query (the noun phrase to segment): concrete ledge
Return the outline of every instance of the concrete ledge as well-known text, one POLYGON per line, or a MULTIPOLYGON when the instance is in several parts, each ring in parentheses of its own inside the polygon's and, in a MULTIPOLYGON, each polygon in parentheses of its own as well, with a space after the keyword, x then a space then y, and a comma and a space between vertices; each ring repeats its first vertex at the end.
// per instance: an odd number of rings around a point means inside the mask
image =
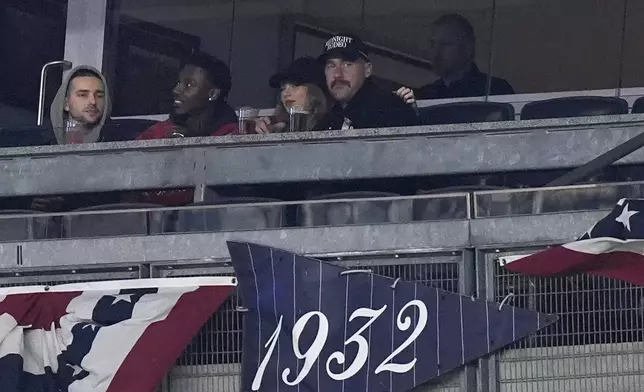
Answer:
MULTIPOLYGON (((145 189, 287 182, 381 178, 527 170, 565 169, 579 166, 644 131, 644 114, 582 118, 414 127, 336 132, 234 136, 93 144, 0 149, 0 197, 145 189)), ((626 157, 621 163, 644 163, 644 151, 640 150, 626 157)))

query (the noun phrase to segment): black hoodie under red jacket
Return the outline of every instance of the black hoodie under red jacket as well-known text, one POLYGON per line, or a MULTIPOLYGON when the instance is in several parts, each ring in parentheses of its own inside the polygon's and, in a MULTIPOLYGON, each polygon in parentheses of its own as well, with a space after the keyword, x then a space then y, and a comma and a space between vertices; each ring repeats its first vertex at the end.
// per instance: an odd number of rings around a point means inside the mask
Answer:
POLYGON ((340 130, 346 118, 350 120, 351 126, 355 129, 392 127, 417 125, 418 121, 417 115, 411 106, 407 104, 398 96, 392 92, 383 90, 378 87, 368 79, 344 109, 338 102, 333 106, 328 114, 319 121, 315 128, 317 130, 340 130))

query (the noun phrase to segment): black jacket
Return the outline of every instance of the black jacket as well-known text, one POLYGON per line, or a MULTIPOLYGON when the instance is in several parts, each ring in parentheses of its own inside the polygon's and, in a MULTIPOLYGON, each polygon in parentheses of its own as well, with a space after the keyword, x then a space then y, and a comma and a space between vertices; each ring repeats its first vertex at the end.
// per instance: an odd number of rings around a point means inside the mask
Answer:
POLYGON ((319 121, 315 128, 317 130, 341 130, 346 117, 351 121, 351 126, 355 129, 392 127, 417 125, 418 119, 413 108, 392 92, 381 90, 372 81, 367 80, 362 87, 355 95, 344 109, 338 102, 332 107, 329 113, 319 121))
MULTIPOLYGON (((420 88, 415 91, 415 95, 417 100, 455 98, 485 96, 487 89, 488 75, 481 72, 474 63, 470 72, 465 75, 464 78, 453 82, 448 86, 441 79, 420 88)), ((514 90, 506 80, 500 78, 492 77, 490 95, 497 95, 514 94, 514 90)))

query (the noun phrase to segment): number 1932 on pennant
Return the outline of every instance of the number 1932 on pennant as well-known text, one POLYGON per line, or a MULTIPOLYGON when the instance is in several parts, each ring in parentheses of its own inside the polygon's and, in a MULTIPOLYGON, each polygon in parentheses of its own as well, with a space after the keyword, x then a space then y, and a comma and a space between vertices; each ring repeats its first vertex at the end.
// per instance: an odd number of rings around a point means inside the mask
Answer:
MULTIPOLYGON (((300 317, 295 323, 292 330, 292 345, 293 353, 298 360, 303 360, 304 364, 299 371, 286 367, 281 374, 281 381, 286 385, 295 386, 302 382, 310 372, 317 360, 324 361, 320 357, 329 336, 329 322, 326 315, 318 311, 311 311, 300 317), (300 349, 300 338, 306 326, 314 318, 318 318, 318 331, 310 347, 304 353, 300 349)), ((345 340, 343 348, 349 345, 357 345, 357 353, 350 364, 345 357, 344 350, 334 352, 326 358, 325 365, 328 376, 334 380, 339 381, 346 380, 356 375, 364 368, 370 353, 370 343, 362 334, 388 309, 386 304, 379 309, 359 308, 354 311, 349 318, 349 322, 363 320, 362 326, 351 336, 345 340), (333 362, 345 366, 343 372, 337 373, 332 371, 331 366, 333 362)), ((428 313, 426 305, 421 300, 412 300, 405 304, 397 315, 396 326, 400 331, 405 332, 412 328, 412 318, 408 315, 413 312, 417 312, 417 323, 405 341, 389 354, 376 368, 374 373, 390 372, 402 374, 412 370, 418 359, 414 357, 411 361, 404 363, 396 363, 396 357, 414 342, 421 334, 427 325, 428 313)), ((259 365, 252 382, 251 388, 254 392, 259 390, 265 371, 271 361, 282 330, 284 316, 280 316, 277 326, 264 346, 267 350, 259 365)))

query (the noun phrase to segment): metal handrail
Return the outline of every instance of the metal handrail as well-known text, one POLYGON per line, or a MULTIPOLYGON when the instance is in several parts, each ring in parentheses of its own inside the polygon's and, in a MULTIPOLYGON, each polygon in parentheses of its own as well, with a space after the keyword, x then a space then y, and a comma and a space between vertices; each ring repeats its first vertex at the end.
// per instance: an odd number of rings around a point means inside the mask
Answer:
POLYGON ((316 200, 288 201, 270 202, 234 203, 217 204, 217 200, 213 200, 210 205, 206 203, 197 205, 178 206, 172 207, 154 207, 132 208, 115 209, 45 213, 5 214, 0 214, 0 220, 4 219, 19 218, 35 218, 58 217, 92 215, 107 215, 129 213, 165 212, 174 211, 197 211, 212 210, 232 208, 265 207, 298 206, 342 203, 380 201, 399 201, 445 199, 454 198, 463 198, 469 201, 469 193, 447 193, 445 194, 386 197, 354 198, 347 198, 316 200))
MULTIPOLYGON (((476 202, 480 196, 485 196, 497 194, 514 195, 520 194, 525 195, 534 195, 532 202, 532 214, 540 214, 542 211, 544 196, 549 192, 556 192, 595 189, 593 190, 612 189, 624 186, 640 186, 644 185, 644 181, 629 181, 625 182, 604 183, 594 184, 586 184, 566 186, 551 186, 532 188, 525 188, 498 190, 482 191, 474 192, 473 197, 474 207, 478 206, 476 202)), ((475 218, 479 216, 475 210, 475 218)))
POLYGON ((71 69, 72 63, 66 60, 60 60, 47 63, 42 67, 41 72, 40 82, 39 99, 38 110, 37 125, 43 125, 44 118, 45 94, 46 83, 47 73, 49 69, 54 66, 61 65, 63 69, 71 69))
POLYGON ((586 184, 572 185, 550 186, 526 188, 511 188, 495 190, 483 190, 474 192, 474 197, 493 194, 506 194, 529 193, 533 193, 553 191, 576 190, 582 189, 603 188, 610 188, 620 186, 640 185, 644 185, 644 181, 625 181, 621 182, 601 183, 586 184))

